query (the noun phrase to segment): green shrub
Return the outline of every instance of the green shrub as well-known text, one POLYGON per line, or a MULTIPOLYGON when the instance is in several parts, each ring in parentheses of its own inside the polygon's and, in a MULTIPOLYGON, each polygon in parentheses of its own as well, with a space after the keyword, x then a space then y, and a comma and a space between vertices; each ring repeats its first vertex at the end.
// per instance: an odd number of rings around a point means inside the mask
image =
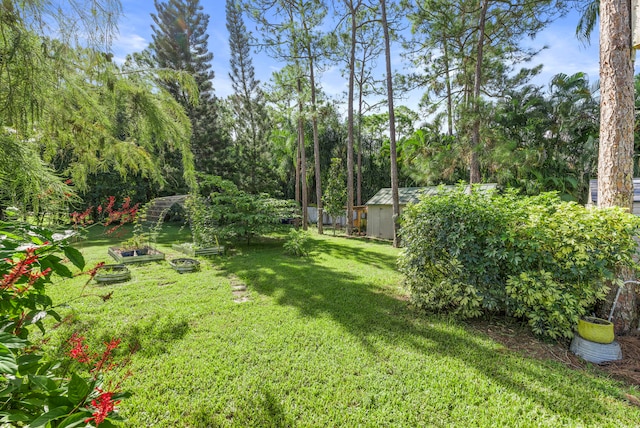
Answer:
POLYGON ((552 274, 543 270, 538 272, 523 272, 519 275, 511 277, 507 282, 506 290, 513 306, 513 315, 517 317, 526 318, 530 327, 535 334, 551 338, 566 337, 572 337, 574 328, 579 318, 586 314, 586 309, 594 303, 597 298, 604 298, 604 288, 598 284, 559 282, 553 278, 552 274), (580 295, 584 296, 581 300, 580 295))
POLYGON ((287 236, 287 240, 283 246, 286 254, 299 257, 305 256, 309 255, 311 243, 310 237, 309 233, 303 230, 299 229, 291 229, 287 236))
POLYGON ((445 311, 464 317, 474 317, 486 312, 504 312, 527 319, 535 333, 552 338, 573 336, 572 329, 578 319, 607 293, 606 280, 614 279, 614 273, 619 266, 632 266, 637 246, 633 238, 640 225, 639 219, 617 208, 605 209, 588 209, 575 203, 561 201, 555 192, 531 197, 521 197, 512 192, 504 194, 475 192, 467 195, 461 187, 457 190, 423 198, 420 203, 407 207, 404 214, 402 236, 405 247, 399 262, 414 303, 428 311, 445 311))
POLYGON ((192 195, 187 202, 187 206, 194 243, 202 247, 217 246, 219 241, 232 238, 244 238, 249 243, 253 237, 271 232, 279 228, 283 220, 299 217, 297 205, 295 201, 274 199, 265 194, 255 195, 247 193, 239 189, 233 183, 218 177, 207 177, 207 183, 202 187, 211 193, 206 198, 201 195, 192 195))

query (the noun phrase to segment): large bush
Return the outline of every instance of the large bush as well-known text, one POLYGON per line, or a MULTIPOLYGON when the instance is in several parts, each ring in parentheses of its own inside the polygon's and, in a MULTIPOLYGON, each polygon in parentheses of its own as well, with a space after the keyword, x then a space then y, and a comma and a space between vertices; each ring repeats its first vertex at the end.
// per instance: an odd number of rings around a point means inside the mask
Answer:
POLYGON ((637 245, 633 238, 640 228, 640 220, 618 208, 590 209, 571 202, 563 202, 554 192, 532 197, 521 197, 512 192, 501 195, 494 192, 475 192, 468 194, 460 188, 454 191, 442 191, 440 195, 423 198, 420 203, 406 207, 404 214, 402 236, 405 247, 399 263, 415 304, 427 310, 451 312, 462 317, 474 317, 486 312, 503 312, 527 319, 534 332, 551 338, 572 336, 574 324, 607 293, 607 280, 615 279, 614 272, 621 266, 632 266, 637 245))

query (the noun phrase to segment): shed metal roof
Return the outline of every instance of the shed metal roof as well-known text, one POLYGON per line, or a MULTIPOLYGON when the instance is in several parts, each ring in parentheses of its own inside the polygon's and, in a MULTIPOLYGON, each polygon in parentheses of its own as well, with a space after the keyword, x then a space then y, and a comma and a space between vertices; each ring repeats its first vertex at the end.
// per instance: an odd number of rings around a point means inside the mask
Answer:
MULTIPOLYGON (((411 187, 404 187, 398 189, 400 205, 405 205, 409 203, 418 203, 420 195, 435 195, 441 191, 441 189, 451 190, 456 188, 456 185, 448 185, 446 186, 411 187)), ((393 205, 391 188, 381 188, 365 205, 393 205)), ((483 190, 496 188, 496 183, 489 183, 487 184, 481 184, 480 187, 483 190)))

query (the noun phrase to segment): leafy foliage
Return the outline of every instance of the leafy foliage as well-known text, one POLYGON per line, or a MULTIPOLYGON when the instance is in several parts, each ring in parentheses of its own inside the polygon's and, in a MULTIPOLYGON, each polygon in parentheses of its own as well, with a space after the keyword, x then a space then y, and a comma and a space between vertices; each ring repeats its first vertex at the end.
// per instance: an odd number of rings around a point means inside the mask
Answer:
POLYGON ((88 366, 81 371, 88 370, 91 375, 86 379, 77 374, 80 370, 71 370, 59 361, 46 358, 38 347, 29 342, 28 337, 33 324, 45 334, 44 319, 49 316, 61 321, 45 288, 54 274, 63 278, 73 277, 71 270, 63 262, 62 255, 80 270, 86 266, 82 254, 67 243, 64 238, 46 229, 15 222, 1 222, 0 227, 2 238, 0 270, 2 277, 0 284, 0 396, 3 404, 0 414, 0 424, 14 426, 47 427, 66 427, 90 424, 112 426, 109 420, 119 420, 114 410, 120 399, 130 394, 117 392, 118 386, 104 383, 103 374, 114 367, 112 351, 119 345, 119 339, 108 342, 103 353, 91 353, 83 338, 75 335, 69 342, 72 346, 69 355, 80 363, 88 366))
POLYGON ((283 245, 285 253, 290 255, 300 257, 309 255, 311 243, 310 236, 308 232, 300 229, 291 229, 287 237, 287 241, 283 245))
POLYGON ((595 171, 597 150, 596 138, 598 134, 599 118, 599 103, 595 95, 597 87, 590 85, 586 73, 577 73, 573 75, 556 74, 550 82, 549 93, 546 97, 540 87, 526 86, 519 90, 506 92, 505 96, 496 106, 495 120, 497 125, 494 132, 496 139, 505 143, 494 150, 493 157, 497 179, 502 183, 521 188, 528 194, 536 194, 542 191, 558 191, 564 200, 584 201, 588 190, 589 175, 595 171))
POLYGON ((10 204, 19 205, 26 211, 36 211, 53 201, 64 201, 77 191, 87 191, 87 177, 94 173, 113 171, 124 177, 134 173, 157 184, 165 183, 157 151, 172 149, 182 154, 182 169, 190 185, 194 166, 189 149, 190 124, 180 105, 165 91, 158 88, 155 78, 160 74, 173 81, 180 80, 191 90, 194 85, 187 77, 138 67, 129 62, 121 66, 111 61, 111 56, 88 48, 73 48, 61 41, 49 39, 29 30, 29 24, 5 8, 0 11, 0 46, 4 60, 0 72, 0 101, 4 107, 0 113, 0 136, 5 156, 0 156, 0 205, 10 204), (74 187, 64 186, 62 182, 71 177, 74 187))
POLYGON ((572 202, 563 202, 555 192, 532 197, 522 197, 511 191, 504 194, 474 192, 469 195, 461 189, 426 198, 418 204, 406 208, 402 238, 407 246, 400 260, 400 266, 415 303, 426 310, 448 312, 464 317, 474 317, 486 312, 504 312, 527 319, 535 334, 552 338, 573 336, 572 329, 578 319, 604 297, 608 287, 605 281, 614 279, 614 273, 619 266, 633 266, 633 256, 636 252, 636 244, 633 238, 640 228, 640 219, 619 209, 588 209, 572 202))
POLYGON ((346 204, 347 194, 345 172, 340 158, 332 158, 328 176, 326 182, 323 198, 324 207, 324 211, 334 219, 334 235, 335 233, 335 225, 337 222, 338 217, 342 216, 345 212, 344 208, 346 204))
POLYGON ((297 204, 292 201, 275 199, 264 195, 253 195, 240 190, 232 183, 219 177, 208 177, 206 183, 203 187, 212 191, 207 198, 197 195, 192 196, 188 202, 188 207, 193 237, 196 244, 204 247, 218 245, 218 241, 231 238, 245 238, 248 244, 254 236, 259 235, 273 231, 281 225, 282 221, 299 217, 297 204))

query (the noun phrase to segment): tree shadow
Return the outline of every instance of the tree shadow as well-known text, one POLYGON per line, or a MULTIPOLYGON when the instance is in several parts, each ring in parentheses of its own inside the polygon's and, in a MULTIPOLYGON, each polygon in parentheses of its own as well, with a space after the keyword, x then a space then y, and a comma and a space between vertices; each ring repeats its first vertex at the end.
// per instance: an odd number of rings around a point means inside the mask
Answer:
POLYGON ((337 238, 335 239, 329 239, 315 240, 314 245, 314 252, 321 253, 340 258, 346 258, 355 262, 362 263, 369 266, 385 269, 397 270, 397 257, 394 255, 386 254, 381 252, 391 247, 386 243, 373 242, 369 243, 361 243, 367 248, 346 246, 340 243, 340 239, 346 238, 337 238))
MULTIPOLYGON (((145 357, 151 358, 168 352, 173 342, 179 341, 186 335, 190 328, 188 320, 183 318, 175 319, 171 315, 163 317, 157 315, 150 318, 131 325, 122 335, 122 341, 131 352, 135 352, 145 357)), ((110 340, 105 337, 104 340, 110 340)))
POLYGON ((202 427, 234 426, 243 427, 280 428, 292 427, 296 425, 287 415, 277 397, 273 394, 269 388, 262 386, 256 386, 246 391, 241 402, 235 404, 234 408, 228 410, 223 416, 207 408, 200 408, 188 415, 188 419, 193 422, 195 426, 202 427))
POLYGON ((602 397, 612 400, 619 398, 603 380, 575 371, 575 377, 580 376, 580 382, 571 383, 563 366, 527 361, 515 354, 506 353, 487 338, 467 334, 453 328, 444 328, 441 322, 432 322, 413 310, 388 287, 382 286, 391 269, 395 269, 395 257, 384 252, 378 247, 366 244, 342 245, 338 241, 323 239, 316 242, 316 251, 338 259, 347 260, 346 267, 336 268, 314 258, 296 258, 283 256, 281 246, 265 245, 246 252, 240 257, 232 257, 224 260, 221 267, 243 279, 255 292, 272 298, 277 304, 294 308, 304 317, 329 317, 342 326, 349 334, 358 339, 367 352, 378 354, 381 340, 387 344, 405 346, 426 355, 437 355, 457 360, 470 370, 474 370, 513 394, 525 397, 550 411, 577 421, 584 416, 596 421, 608 412, 602 397), (382 268, 372 276, 362 276, 361 270, 374 271, 376 266, 382 268), (374 283, 367 283, 367 278, 372 278, 374 283))

